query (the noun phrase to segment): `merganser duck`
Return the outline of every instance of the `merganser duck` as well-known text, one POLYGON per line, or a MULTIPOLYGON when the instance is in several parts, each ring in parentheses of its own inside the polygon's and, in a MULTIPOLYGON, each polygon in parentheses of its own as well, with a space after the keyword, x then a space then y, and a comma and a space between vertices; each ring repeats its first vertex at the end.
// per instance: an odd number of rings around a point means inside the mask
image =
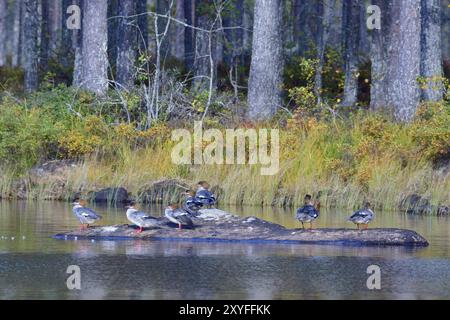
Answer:
POLYGON ((190 215, 195 217, 199 214, 198 211, 199 210, 203 207, 203 203, 195 197, 195 192, 191 190, 190 190, 185 193, 186 198, 184 202, 183 209, 190 214, 190 215))
POLYGON ((126 215, 128 220, 139 227, 139 229, 135 232, 139 234, 139 233, 143 232, 143 228, 147 228, 158 227, 160 224, 159 220, 155 217, 151 216, 145 212, 139 211, 136 208, 136 204, 135 202, 131 202, 126 208, 127 208, 126 215))
POLYGON ((357 211, 353 213, 351 217, 347 220, 356 224, 357 225, 357 229, 360 230, 360 225, 364 225, 366 227, 363 229, 368 229, 368 224, 373 220, 375 215, 372 209, 371 208, 371 204, 368 202, 366 202, 363 209, 357 211))
POLYGON ((312 222, 318 218, 320 213, 320 202, 316 203, 316 205, 312 204, 311 199, 312 199, 311 195, 307 194, 304 199, 304 206, 298 209, 296 213, 296 217, 302 224, 302 228, 305 229, 304 224, 305 223, 309 223, 310 225, 310 229, 312 229, 312 222))
POLYGON ((97 221, 101 219, 102 217, 93 210, 89 208, 85 207, 86 203, 86 201, 76 199, 73 203, 73 212, 76 217, 77 217, 81 224, 81 226, 80 230, 87 228, 92 224, 97 221))
POLYGON ((216 199, 215 197, 209 190, 210 185, 205 181, 200 181, 198 184, 198 188, 195 196, 199 202, 210 207, 214 205, 216 203, 216 199))
POLYGON ((177 204, 170 204, 165 210, 164 214, 167 219, 172 222, 178 225, 179 229, 180 230, 181 230, 183 225, 184 226, 193 227, 193 223, 187 212, 181 209, 179 209, 177 204))

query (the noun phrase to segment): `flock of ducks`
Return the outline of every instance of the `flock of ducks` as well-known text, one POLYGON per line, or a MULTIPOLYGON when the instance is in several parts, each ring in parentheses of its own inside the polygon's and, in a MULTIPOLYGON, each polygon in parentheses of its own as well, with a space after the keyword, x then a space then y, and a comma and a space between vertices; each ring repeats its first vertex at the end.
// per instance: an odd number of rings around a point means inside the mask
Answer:
MULTIPOLYGON (((191 228, 194 226, 192 218, 198 216, 200 209, 204 207, 213 207, 216 203, 216 198, 209 190, 210 185, 205 181, 199 181, 196 191, 190 190, 184 193, 186 198, 181 208, 175 203, 171 203, 165 208, 164 215, 168 220, 178 226, 179 231, 184 227, 191 228)), ((141 233, 146 228, 154 228, 161 225, 161 220, 144 212, 138 210, 137 204, 132 200, 127 207, 126 216, 129 221, 138 227, 137 233, 141 233)), ((305 224, 309 224, 311 230, 313 221, 317 220, 320 214, 320 201, 312 202, 312 196, 308 194, 304 198, 304 205, 296 211, 296 217, 301 223, 304 230, 305 224)), ((73 213, 81 224, 81 230, 85 229, 102 218, 98 213, 87 207, 84 200, 76 199, 73 204, 73 213)), ((353 213, 347 220, 356 224, 358 230, 362 229, 368 229, 368 225, 374 218, 374 214, 369 203, 364 204, 364 208, 353 213)))
MULTIPOLYGON (((180 230, 184 227, 193 228, 193 223, 192 218, 198 215, 198 211, 204 207, 210 207, 214 206, 216 202, 216 198, 209 190, 210 185, 205 181, 199 181, 197 191, 190 190, 184 193, 186 197, 182 208, 178 207, 178 204, 172 203, 165 208, 164 215, 168 220, 178 226, 180 230)), ((138 210, 136 202, 131 201, 127 207, 126 216, 129 221, 138 227, 137 233, 141 233, 146 228, 153 228, 161 225, 161 220, 144 212, 138 210)), ((99 214, 86 206, 86 201, 77 199, 73 203, 73 212, 75 216, 81 224, 82 231, 102 218, 99 214)))
MULTIPOLYGON (((303 229, 305 229, 305 223, 310 223, 310 229, 312 229, 312 222, 318 218, 320 214, 320 201, 312 202, 312 196, 308 194, 304 196, 304 206, 298 209, 296 215, 297 219, 301 222, 303 229)), ((363 209, 358 210, 351 215, 347 220, 356 224, 358 230, 360 230, 362 225, 362 229, 368 229, 368 224, 373 220, 375 215, 373 211, 369 202, 366 202, 363 209)))

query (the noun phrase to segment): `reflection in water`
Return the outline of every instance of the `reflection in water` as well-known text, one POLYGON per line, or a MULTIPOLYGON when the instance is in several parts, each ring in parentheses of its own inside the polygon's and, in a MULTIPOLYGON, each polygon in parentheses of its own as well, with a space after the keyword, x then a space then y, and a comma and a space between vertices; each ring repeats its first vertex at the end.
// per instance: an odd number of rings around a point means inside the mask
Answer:
MULTIPOLYGON (((143 299, 290 299, 311 298, 326 299, 349 298, 353 299, 368 298, 450 298, 449 218, 420 217, 391 213, 378 213, 373 227, 395 227, 413 229, 425 236, 432 244, 427 248, 379 247, 356 247, 305 245, 258 244, 142 241, 64 241, 51 239, 52 234, 79 227, 72 215, 70 206, 64 203, 36 202, 0 202, 0 299, 115 299, 120 298, 143 299), (380 265, 382 272, 382 291, 369 291, 366 287, 367 267, 373 264, 380 265), (71 264, 80 265, 82 277, 82 291, 71 291, 66 288, 67 268, 71 264)), ((227 209, 240 215, 254 215, 290 227, 298 227, 292 213, 280 210, 252 208, 227 209)), ((322 214, 318 222, 318 227, 353 227, 345 222, 348 213, 328 211, 322 214)), ((97 207, 97 211, 105 217, 101 224, 127 223, 123 208, 97 207)), ((148 211, 158 215, 161 208, 152 207, 148 211)))

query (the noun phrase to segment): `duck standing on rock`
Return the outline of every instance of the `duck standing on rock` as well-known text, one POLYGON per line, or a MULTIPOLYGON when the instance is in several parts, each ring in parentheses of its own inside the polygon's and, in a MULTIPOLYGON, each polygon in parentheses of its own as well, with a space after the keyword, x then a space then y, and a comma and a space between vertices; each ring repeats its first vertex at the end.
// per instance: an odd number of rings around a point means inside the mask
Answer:
POLYGON ((172 222, 178 225, 180 231, 182 228, 182 226, 186 226, 191 228, 193 227, 193 223, 190 217, 189 218, 189 213, 184 210, 180 209, 177 204, 170 204, 165 210, 164 214, 167 219, 172 222))
POLYGON ((198 183, 198 188, 195 196, 200 203, 209 207, 213 206, 216 202, 216 198, 215 197, 209 190, 210 185, 205 181, 201 181, 199 182, 198 183))
POLYGON ((363 209, 357 211, 353 213, 351 217, 347 220, 356 224, 357 225, 357 229, 360 230, 360 225, 365 225, 364 229, 368 229, 368 225, 374 218, 374 213, 369 202, 366 202, 363 209))
POLYGON ((198 215, 199 213, 198 211, 203 207, 203 203, 199 200, 196 198, 194 190, 190 190, 185 193, 186 198, 184 202, 183 209, 189 213, 190 215, 194 217, 198 215))
POLYGON ((80 230, 84 229, 89 228, 89 224, 90 225, 97 221, 101 219, 102 217, 93 210, 89 208, 85 207, 86 203, 86 201, 78 199, 76 199, 73 203, 73 212, 74 214, 80 222, 81 224, 80 230))
POLYGON ((311 195, 307 194, 304 198, 304 206, 298 209, 296 215, 297 219, 302 223, 302 228, 305 229, 304 227, 304 223, 310 223, 310 229, 312 229, 312 222, 318 218, 320 213, 320 202, 317 202, 315 206, 310 199, 312 199, 311 195))
POLYGON ((158 219, 144 212, 137 210, 136 205, 137 204, 133 201, 125 208, 127 208, 126 215, 128 220, 139 227, 139 229, 135 232, 139 234, 142 233, 144 228, 147 228, 158 227, 160 223, 158 219))

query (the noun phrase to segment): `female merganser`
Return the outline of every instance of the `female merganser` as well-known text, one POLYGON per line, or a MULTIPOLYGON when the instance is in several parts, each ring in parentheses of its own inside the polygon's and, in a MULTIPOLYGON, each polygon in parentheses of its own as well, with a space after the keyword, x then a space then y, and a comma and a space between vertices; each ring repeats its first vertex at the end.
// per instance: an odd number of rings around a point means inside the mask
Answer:
POLYGON ((375 215, 371 208, 370 202, 366 202, 364 206, 364 209, 359 210, 353 213, 351 217, 347 220, 356 224, 358 231, 360 228, 360 224, 365 225, 364 229, 368 229, 368 224, 374 219, 374 215, 375 215))
POLYGON ((82 230, 86 228, 89 228, 89 225, 92 224, 98 220, 100 220, 102 217, 93 210, 89 208, 85 207, 86 203, 86 201, 77 199, 73 203, 73 211, 74 215, 78 218, 81 224, 81 226, 80 230, 82 230))
POLYGON ((312 229, 312 222, 318 218, 320 213, 320 203, 317 203, 315 207, 310 200, 312 199, 311 195, 307 194, 304 198, 304 206, 298 209, 296 215, 297 219, 302 223, 302 228, 305 229, 304 224, 305 223, 310 223, 310 229, 312 229))
POLYGON ((139 229, 135 232, 138 233, 138 234, 142 232, 144 228, 158 227, 160 223, 158 219, 155 217, 153 217, 144 212, 136 210, 136 204, 135 202, 131 202, 126 208, 127 208, 126 215, 128 220, 139 227, 139 229))
POLYGON ((186 198, 184 202, 183 209, 187 212, 192 216, 196 216, 200 213, 197 212, 203 207, 203 203, 195 197, 195 192, 191 190, 190 190, 185 193, 186 198))
POLYGON ((177 204, 170 204, 165 210, 164 214, 167 219, 174 223, 178 225, 179 229, 180 230, 181 230, 183 225, 189 227, 193 227, 193 223, 187 212, 181 209, 179 209, 177 204))
POLYGON ((195 196, 199 202, 210 207, 214 205, 216 203, 216 199, 215 197, 209 190, 210 185, 205 181, 200 181, 198 184, 198 188, 195 196))

